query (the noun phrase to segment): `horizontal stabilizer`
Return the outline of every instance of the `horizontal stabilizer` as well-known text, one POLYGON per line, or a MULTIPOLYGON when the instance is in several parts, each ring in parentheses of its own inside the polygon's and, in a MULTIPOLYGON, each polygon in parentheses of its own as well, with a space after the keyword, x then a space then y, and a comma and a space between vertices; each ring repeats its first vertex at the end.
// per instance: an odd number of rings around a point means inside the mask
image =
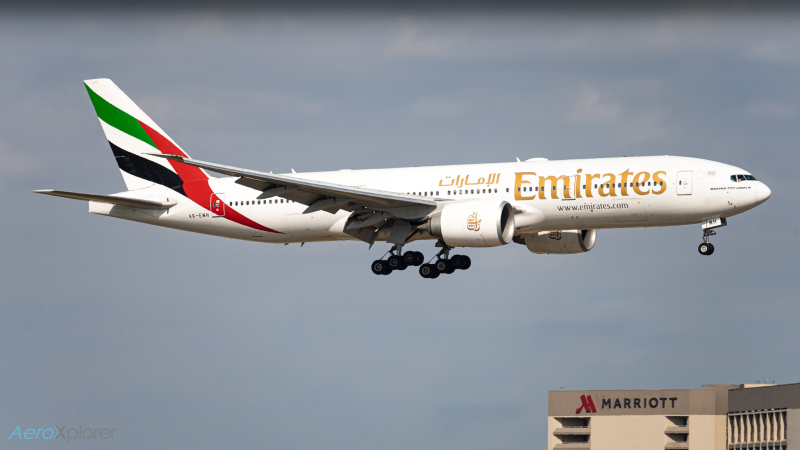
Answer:
POLYGON ((162 202, 156 201, 129 198, 111 195, 102 195, 81 193, 47 189, 49 190, 36 190, 31 192, 67 198, 104 203, 143 209, 164 210, 177 205, 177 201, 162 202))

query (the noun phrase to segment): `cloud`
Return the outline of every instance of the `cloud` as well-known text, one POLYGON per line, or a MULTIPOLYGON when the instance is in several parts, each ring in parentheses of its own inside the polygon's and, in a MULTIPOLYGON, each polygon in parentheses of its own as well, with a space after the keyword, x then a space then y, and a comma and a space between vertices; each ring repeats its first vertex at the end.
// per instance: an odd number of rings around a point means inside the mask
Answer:
POLYGON ((411 110, 416 114, 423 116, 434 116, 447 117, 460 116, 464 114, 469 110, 466 103, 442 98, 420 98, 411 105, 411 110))
POLYGON ((745 55, 754 60, 764 62, 794 62, 798 60, 798 50, 794 47, 781 42, 764 42, 748 46, 745 50, 745 55))
POLYGON ((626 118, 623 128, 619 135, 619 140, 622 145, 638 144, 644 142, 656 140, 666 135, 668 131, 668 127, 664 124, 664 120, 667 116, 666 112, 655 110, 651 110, 638 113, 631 117, 626 118))
POLYGON ((752 116, 760 117, 781 118, 790 118, 795 116, 796 110, 794 106, 777 102, 756 101, 746 106, 746 112, 752 116))
POLYGON ((403 17, 398 20, 397 30, 391 43, 386 50, 387 54, 392 55, 398 55, 423 56, 428 57, 441 55, 451 48, 451 43, 447 40, 441 37, 425 35, 420 35, 420 27, 409 17, 403 17))
POLYGON ((569 119, 575 122, 594 123, 605 123, 614 122, 619 118, 620 112, 620 106, 613 102, 603 100, 601 94, 591 86, 584 85, 580 97, 574 104, 572 111, 569 115, 569 119))
POLYGON ((39 165, 41 158, 22 152, 10 150, 7 146, 0 142, 0 174, 7 176, 13 176, 26 175, 34 171, 39 165))

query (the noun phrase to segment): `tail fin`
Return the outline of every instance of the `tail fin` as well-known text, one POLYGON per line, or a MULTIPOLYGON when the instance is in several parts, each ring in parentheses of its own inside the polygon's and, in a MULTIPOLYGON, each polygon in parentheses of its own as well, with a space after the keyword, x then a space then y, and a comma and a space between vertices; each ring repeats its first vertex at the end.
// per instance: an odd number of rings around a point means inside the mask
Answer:
POLYGON ((164 154, 172 154, 189 157, 182 149, 120 89, 110 79, 95 79, 84 82, 91 100, 120 169, 128 190, 142 189, 158 183, 185 195, 182 184, 197 181, 208 180, 208 176, 199 168, 147 155, 147 153, 154 153, 154 149, 164 154))

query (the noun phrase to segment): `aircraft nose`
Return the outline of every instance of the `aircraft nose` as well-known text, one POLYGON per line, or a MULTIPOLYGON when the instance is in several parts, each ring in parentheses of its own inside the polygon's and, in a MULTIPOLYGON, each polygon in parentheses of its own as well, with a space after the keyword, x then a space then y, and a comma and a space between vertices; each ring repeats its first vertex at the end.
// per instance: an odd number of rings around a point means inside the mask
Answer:
POLYGON ((756 201, 759 205, 769 199, 771 195, 771 191, 769 187, 762 182, 759 182, 755 189, 756 201))

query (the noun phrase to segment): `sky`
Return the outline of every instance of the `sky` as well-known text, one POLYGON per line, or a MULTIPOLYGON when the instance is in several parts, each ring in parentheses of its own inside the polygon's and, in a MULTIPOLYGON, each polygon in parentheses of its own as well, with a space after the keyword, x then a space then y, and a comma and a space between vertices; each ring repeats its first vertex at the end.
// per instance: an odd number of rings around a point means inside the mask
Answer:
MULTIPOLYGON (((4 10, 0 18, 0 192, 7 207, 0 220, 0 432, 51 426, 116 429, 113 440, 80 441, 81 448, 446 449, 525 449, 546 447, 547 390, 697 388, 706 383, 800 382, 797 335, 800 241, 797 182, 800 102, 800 15, 793 11, 680 9, 671 11, 429 10, 147 9, 140 10, 4 10), (473 259, 471 270, 427 281, 411 270, 376 278, 368 266, 389 248, 354 242, 282 246, 244 242, 177 231, 88 214, 86 203, 28 193, 45 188, 108 194, 126 189, 81 80, 110 78, 194 158, 275 173, 511 161, 536 157, 563 159, 670 154, 711 159, 744 168, 773 189, 770 201, 730 220, 712 240, 717 250, 709 258, 698 254, 701 226, 598 231, 598 242, 589 253, 565 256, 537 255, 518 245, 462 251, 473 259)), ((47 442, 6 440, 1 448, 40 448, 47 442)), ((433 256, 432 242, 411 244, 410 248, 433 256)))

